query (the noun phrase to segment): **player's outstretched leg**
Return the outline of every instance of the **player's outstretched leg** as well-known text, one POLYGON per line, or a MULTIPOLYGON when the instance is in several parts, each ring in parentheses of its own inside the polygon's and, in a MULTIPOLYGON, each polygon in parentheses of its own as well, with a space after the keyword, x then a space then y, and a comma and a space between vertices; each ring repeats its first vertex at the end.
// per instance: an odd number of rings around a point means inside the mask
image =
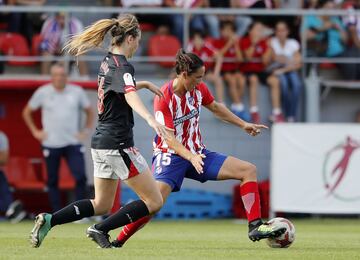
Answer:
POLYGON ((30 242, 33 248, 34 247, 39 247, 43 241, 47 234, 51 228, 51 221, 52 215, 47 213, 42 213, 38 215, 37 215, 35 219, 35 224, 31 232, 30 237, 30 242))
POLYGON ((146 225, 151 219, 151 217, 149 216, 145 216, 147 217, 144 217, 135 222, 128 224, 125 226, 124 226, 122 230, 119 234, 117 238, 113 241, 111 243, 113 248, 118 248, 122 247, 125 242, 134 234, 140 229, 146 225))
POLYGON ((258 220, 252 221, 249 225, 249 231, 248 235, 250 240, 255 241, 253 242, 258 241, 262 239, 273 237, 277 237, 284 233, 287 229, 283 227, 278 227, 264 223, 259 219, 258 220))

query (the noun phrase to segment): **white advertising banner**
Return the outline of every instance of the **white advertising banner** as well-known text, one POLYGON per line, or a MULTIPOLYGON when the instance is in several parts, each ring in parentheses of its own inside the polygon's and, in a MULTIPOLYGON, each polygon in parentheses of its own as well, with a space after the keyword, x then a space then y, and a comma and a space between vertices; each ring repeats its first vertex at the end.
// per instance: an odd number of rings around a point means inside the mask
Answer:
POLYGON ((289 212, 343 214, 360 214, 360 124, 295 124, 277 124, 273 127, 272 136, 271 188, 271 207, 273 212, 289 212))

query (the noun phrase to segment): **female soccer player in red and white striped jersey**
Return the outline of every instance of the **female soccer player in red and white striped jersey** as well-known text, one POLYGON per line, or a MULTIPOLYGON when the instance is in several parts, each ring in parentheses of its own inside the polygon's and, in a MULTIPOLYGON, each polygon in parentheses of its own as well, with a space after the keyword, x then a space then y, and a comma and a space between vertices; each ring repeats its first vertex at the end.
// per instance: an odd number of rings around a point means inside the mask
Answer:
MULTIPOLYGON (((205 73, 204 63, 197 55, 179 50, 176 59, 176 69, 177 77, 164 85, 161 89, 164 94, 164 98, 155 98, 154 103, 155 118, 160 123, 176 131, 169 133, 168 137, 164 138, 156 136, 154 144, 153 173, 165 201, 171 192, 175 192, 180 190, 184 178, 190 178, 201 182, 234 179, 241 181, 241 195, 246 211, 249 224, 249 238, 254 241, 265 238, 278 236, 286 230, 270 226, 262 222, 260 214, 260 205, 256 173, 256 167, 250 163, 233 157, 210 151, 204 145, 201 136, 199 125, 201 106, 206 107, 217 117, 242 129, 252 136, 258 135, 262 129, 268 129, 265 125, 248 123, 235 115, 222 104, 216 102, 202 79, 205 73)), ((129 237, 150 220, 150 217, 145 217, 133 223, 126 225, 116 240, 112 242, 113 247, 121 247, 129 237)))

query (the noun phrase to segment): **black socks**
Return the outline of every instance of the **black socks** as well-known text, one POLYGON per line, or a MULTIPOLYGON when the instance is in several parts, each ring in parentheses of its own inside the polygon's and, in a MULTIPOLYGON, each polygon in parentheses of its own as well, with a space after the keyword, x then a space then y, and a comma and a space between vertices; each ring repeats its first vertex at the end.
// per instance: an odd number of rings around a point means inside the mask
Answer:
POLYGON ((128 224, 136 221, 141 218, 149 215, 149 211, 145 203, 141 200, 137 200, 127 204, 123 207, 121 208, 115 213, 107 218, 103 221, 98 224, 95 225, 95 228, 105 233, 108 233, 109 231, 128 224))
POLYGON ((67 223, 79 220, 84 218, 93 216, 94 214, 94 209, 92 204, 90 200, 89 199, 85 199, 83 200, 77 201, 67 206, 56 212, 52 215, 51 222, 51 227, 58 225, 67 223))

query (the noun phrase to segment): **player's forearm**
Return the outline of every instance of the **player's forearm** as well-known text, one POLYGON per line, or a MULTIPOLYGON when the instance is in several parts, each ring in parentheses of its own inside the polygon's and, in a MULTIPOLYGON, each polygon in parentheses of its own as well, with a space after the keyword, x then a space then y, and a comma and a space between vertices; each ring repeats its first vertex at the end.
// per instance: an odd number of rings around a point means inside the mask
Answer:
POLYGON ((29 107, 25 107, 25 109, 23 111, 22 115, 25 122, 25 123, 33 135, 37 130, 38 132, 38 128, 36 126, 32 117, 32 112, 29 107))
POLYGON ((149 123, 149 121, 154 120, 156 120, 154 118, 147 109, 136 92, 132 92, 125 94, 125 98, 130 107, 145 120, 149 123))
POLYGON ((173 136, 173 137, 167 139, 166 142, 170 149, 174 150, 178 155, 185 159, 189 161, 191 161, 191 159, 193 155, 194 154, 190 151, 184 146, 173 136))
POLYGON ((230 111, 226 106, 220 103, 216 103, 213 111, 211 112, 213 112, 215 116, 224 121, 235 125, 241 128, 243 128, 245 124, 245 121, 241 119, 230 111))
POLYGON ((148 88, 148 81, 138 81, 136 84, 136 89, 139 90, 143 88, 148 88))

